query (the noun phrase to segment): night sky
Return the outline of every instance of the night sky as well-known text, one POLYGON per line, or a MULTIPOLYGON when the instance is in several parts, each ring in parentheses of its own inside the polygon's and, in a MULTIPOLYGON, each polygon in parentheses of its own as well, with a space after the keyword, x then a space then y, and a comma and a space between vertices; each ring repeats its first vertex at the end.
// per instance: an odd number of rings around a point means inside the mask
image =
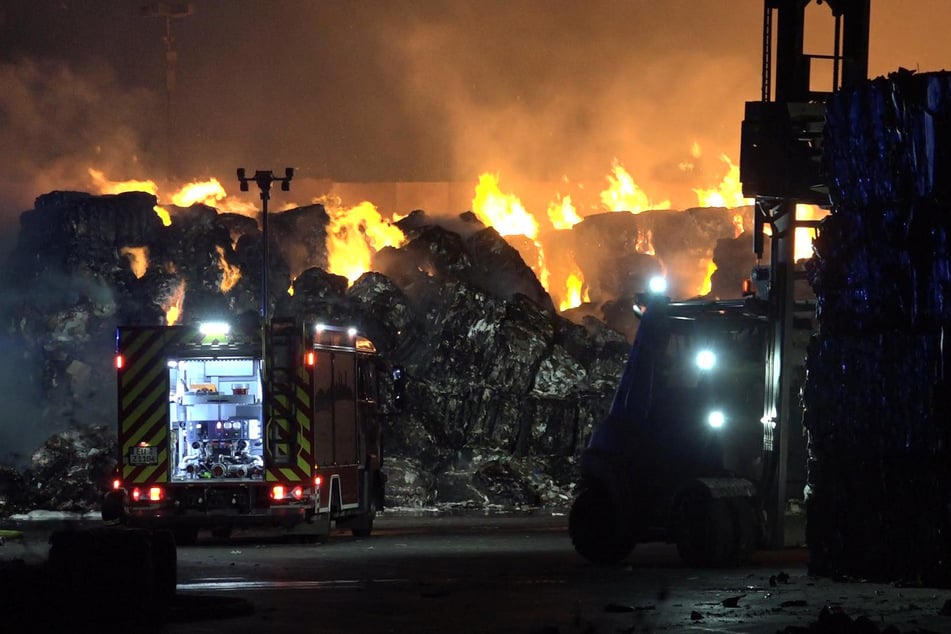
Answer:
MULTIPOLYGON (((341 181, 473 181, 485 170, 527 180, 602 180, 617 157, 652 197, 672 199, 675 208, 695 204, 692 187, 716 185, 725 173, 721 152, 738 161, 743 102, 760 98, 762 0, 596 0, 580 3, 515 0, 390 0, 384 1, 194 0, 194 15, 172 21, 178 84, 171 103, 170 130, 167 135, 163 19, 141 17, 146 0, 5 0, 0 12, 0 211, 9 220, 31 206, 35 196, 54 189, 90 189, 87 167, 102 168, 111 179, 163 179, 169 144, 169 176, 179 183, 213 176, 235 191, 234 168, 277 169, 294 165, 300 177, 341 181), (699 158, 690 156, 694 142, 703 150, 699 158)), ((903 67, 925 71, 950 67, 946 38, 951 26, 951 4, 944 0, 873 0, 870 71, 872 77, 903 67)), ((822 40, 809 52, 826 53, 832 39, 830 11, 812 4, 810 18, 822 40)))

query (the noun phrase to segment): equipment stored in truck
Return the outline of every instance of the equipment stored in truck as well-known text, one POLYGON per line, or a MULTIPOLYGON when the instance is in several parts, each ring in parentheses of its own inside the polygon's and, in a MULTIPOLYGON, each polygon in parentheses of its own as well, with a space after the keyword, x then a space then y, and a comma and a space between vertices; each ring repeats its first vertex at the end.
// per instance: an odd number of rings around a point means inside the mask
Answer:
POLYGON ((175 326, 119 327, 116 340, 116 360, 118 408, 118 464, 114 481, 103 503, 103 518, 109 522, 173 530, 177 543, 192 543, 203 528, 222 538, 241 527, 276 527, 320 538, 328 536, 333 522, 357 535, 369 535, 377 511, 383 506, 385 476, 382 470, 381 429, 383 418, 394 411, 393 373, 398 371, 384 362, 370 340, 351 329, 288 318, 273 318, 263 339, 258 324, 243 330, 222 322, 175 326))

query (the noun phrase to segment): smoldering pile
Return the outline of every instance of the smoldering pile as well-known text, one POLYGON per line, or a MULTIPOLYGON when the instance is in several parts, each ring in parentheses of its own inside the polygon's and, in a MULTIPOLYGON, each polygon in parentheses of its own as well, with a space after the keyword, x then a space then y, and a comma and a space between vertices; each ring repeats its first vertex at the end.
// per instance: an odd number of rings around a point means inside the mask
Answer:
POLYGON ((951 74, 900 72, 836 95, 828 105, 824 154, 831 174, 832 214, 823 221, 810 267, 818 304, 819 333, 811 342, 808 355, 804 423, 809 433, 810 455, 807 539, 814 572, 884 580, 946 582, 950 579, 948 525, 949 474, 949 355, 944 337, 951 322, 951 256, 947 239, 951 236, 951 165, 945 156, 951 144, 951 74))
MULTIPOLYGON (((468 212, 447 222, 418 210, 398 223, 408 239, 402 247, 381 249, 368 272, 353 283, 328 272, 328 215, 320 204, 269 214, 269 307, 272 315, 314 316, 354 325, 374 340, 384 357, 405 367, 409 378, 405 409, 384 433, 384 468, 388 475, 388 505, 499 508, 567 504, 575 478, 575 465, 591 429, 608 408, 636 325, 628 307, 640 281, 679 258, 689 261, 714 252, 715 291, 746 275, 755 261, 746 236, 734 237, 736 213, 749 229, 751 210, 699 209, 677 212, 614 213, 588 217, 566 234, 585 278, 592 280, 592 302, 563 316, 513 245, 468 212), (650 231, 657 254, 636 253, 635 242, 650 231)), ((201 205, 172 209, 169 226, 155 213, 156 197, 143 193, 96 196, 75 192, 54 192, 38 197, 34 209, 23 213, 18 245, 6 269, 8 341, 16 366, 7 383, 19 397, 0 425, 30 468, 4 477, 7 504, 0 512, 42 508, 82 511, 98 506, 97 486, 77 488, 75 497, 53 494, 37 466, 64 452, 63 446, 78 438, 112 439, 116 410, 112 362, 116 324, 163 324, 173 308, 184 322, 216 318, 257 320, 260 314, 262 239, 257 220, 201 205)), ((111 447, 68 452, 70 457, 113 455, 111 447)), ((103 479, 109 470, 98 465, 77 477, 103 479)))

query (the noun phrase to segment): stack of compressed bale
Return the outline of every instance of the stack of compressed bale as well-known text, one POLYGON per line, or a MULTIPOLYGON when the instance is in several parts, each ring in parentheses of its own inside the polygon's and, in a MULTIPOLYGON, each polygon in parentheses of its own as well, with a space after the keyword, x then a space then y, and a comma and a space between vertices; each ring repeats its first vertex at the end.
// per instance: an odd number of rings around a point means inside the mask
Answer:
POLYGON ((946 582, 951 579, 951 532, 948 527, 951 406, 951 339, 951 274, 951 72, 915 74, 903 70, 833 96, 827 106, 824 153, 833 211, 823 222, 809 266, 810 281, 816 294, 819 330, 809 343, 803 421, 809 433, 808 538, 813 573, 894 581, 946 582))

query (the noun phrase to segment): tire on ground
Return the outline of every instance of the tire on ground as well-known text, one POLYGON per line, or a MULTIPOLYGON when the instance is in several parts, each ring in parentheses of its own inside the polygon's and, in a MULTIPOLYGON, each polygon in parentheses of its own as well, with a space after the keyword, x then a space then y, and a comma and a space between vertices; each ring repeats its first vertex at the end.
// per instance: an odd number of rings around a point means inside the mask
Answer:
POLYGON ((621 514, 608 490, 598 483, 583 484, 569 512, 569 533, 575 550, 583 557, 594 563, 605 564, 621 562, 634 548, 634 540, 623 524, 621 514))
POLYGON ((174 536, 170 530, 153 530, 152 535, 152 549, 154 572, 154 591, 157 599, 161 602, 169 602, 175 597, 177 581, 177 551, 174 536))
POLYGON ((720 567, 730 565, 737 552, 733 515, 729 505, 725 499, 711 497, 708 492, 698 490, 683 497, 680 503, 675 526, 678 552, 686 564, 698 567, 720 567))

